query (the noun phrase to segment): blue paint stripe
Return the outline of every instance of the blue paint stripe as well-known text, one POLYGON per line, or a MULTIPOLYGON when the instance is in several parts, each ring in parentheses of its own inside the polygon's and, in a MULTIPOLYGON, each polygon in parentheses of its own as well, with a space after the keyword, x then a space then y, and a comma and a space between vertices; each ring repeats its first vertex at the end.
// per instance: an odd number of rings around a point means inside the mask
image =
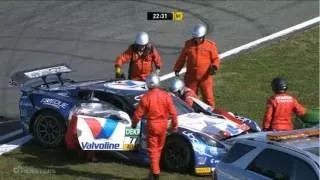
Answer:
POLYGON ((137 84, 133 82, 134 81, 129 80, 125 83, 129 86, 135 86, 137 84))
POLYGON ((103 138, 107 139, 111 137, 115 130, 119 121, 120 120, 116 120, 107 118, 106 121, 106 122, 103 127, 101 132, 98 137, 99 138, 103 138))

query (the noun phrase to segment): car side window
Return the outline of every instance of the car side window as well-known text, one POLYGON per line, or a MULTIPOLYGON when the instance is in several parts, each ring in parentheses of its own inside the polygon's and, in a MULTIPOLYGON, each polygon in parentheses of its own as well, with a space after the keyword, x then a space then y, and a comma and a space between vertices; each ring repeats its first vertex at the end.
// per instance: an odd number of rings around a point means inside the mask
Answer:
POLYGON ((282 152, 271 149, 265 149, 255 158, 247 168, 249 170, 254 172, 268 177, 277 180, 289 180, 290 178, 291 172, 293 168, 293 163, 294 161, 293 156, 290 155, 282 152))
POLYGON ((308 164, 302 160, 298 158, 295 158, 294 167, 295 167, 292 172, 293 173, 292 178, 292 179, 297 180, 318 180, 318 177, 316 173, 312 167, 308 164))
POLYGON ((239 143, 235 143, 224 157, 222 160, 222 162, 227 163, 231 163, 237 160, 241 157, 249 152, 255 148, 256 147, 245 144, 239 143))
POLYGON ((132 116, 132 112, 129 109, 123 102, 122 100, 121 102, 121 98, 114 95, 103 92, 96 91, 95 93, 95 97, 96 97, 102 101, 107 102, 115 106, 125 112, 129 114, 130 118, 132 116))

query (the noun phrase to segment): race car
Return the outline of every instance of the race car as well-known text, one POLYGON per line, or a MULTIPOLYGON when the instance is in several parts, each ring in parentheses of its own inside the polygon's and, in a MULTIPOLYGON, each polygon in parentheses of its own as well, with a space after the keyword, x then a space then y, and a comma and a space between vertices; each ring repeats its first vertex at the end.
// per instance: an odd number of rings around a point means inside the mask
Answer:
MULTIPOLYGON (((16 72, 11 77, 10 85, 21 87, 22 94, 19 103, 21 122, 25 133, 31 133, 37 141, 46 146, 56 147, 63 142, 65 133, 71 119, 77 118, 77 133, 80 146, 84 150, 112 151, 126 159, 149 164, 149 160, 147 155, 146 134, 145 130, 146 120, 142 119, 135 129, 131 129, 131 118, 137 104, 147 90, 145 82, 122 79, 104 80, 97 80, 77 82, 61 76, 72 71, 66 64, 16 72)), ((212 110, 200 101, 198 101, 200 112, 196 112, 183 101, 172 94, 173 101, 178 113, 178 133, 171 133, 169 129, 161 161, 164 168, 176 172, 194 172, 198 174, 210 174, 226 152, 224 141, 229 138, 245 134, 253 130, 258 132, 260 127, 253 128, 254 121, 218 109, 212 110)))

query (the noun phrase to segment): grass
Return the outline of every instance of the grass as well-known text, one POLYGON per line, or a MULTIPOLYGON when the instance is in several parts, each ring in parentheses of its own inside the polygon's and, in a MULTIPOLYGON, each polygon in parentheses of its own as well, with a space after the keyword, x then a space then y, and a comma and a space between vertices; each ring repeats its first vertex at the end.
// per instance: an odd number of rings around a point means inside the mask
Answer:
MULTIPOLYGON (((99 163, 91 163, 79 160, 79 158, 74 154, 66 153, 63 148, 53 149, 45 149, 38 146, 36 142, 32 141, 23 146, 23 147, 8 154, 6 154, 0 157, 0 179, 14 180, 19 179, 28 179, 32 180, 43 179, 62 179, 67 180, 72 179, 87 180, 96 179, 119 180, 121 179, 126 180, 136 180, 145 178, 149 171, 147 167, 125 161, 115 156, 111 153, 98 154, 99 159, 99 163)), ((193 179, 197 179, 202 180, 209 179, 209 177, 197 177, 190 175, 163 172, 162 177, 169 180, 182 179, 190 180, 193 179)))
MULTIPOLYGON (((260 121, 263 116, 266 99, 272 94, 270 86, 270 82, 272 78, 278 75, 283 75, 289 80, 289 89, 291 93, 297 96, 301 103, 308 108, 319 107, 319 29, 315 28, 292 36, 266 46, 235 57, 223 63, 221 71, 215 77, 217 105, 260 121)), ((61 149, 43 149, 32 141, 21 148, 7 154, 0 156, 0 179, 34 179, 101 179, 124 179, 129 180, 145 178, 148 172, 148 167, 130 163, 119 159, 110 154, 104 154, 99 163, 89 163, 81 161, 74 155, 67 154, 61 149)), ((211 177, 197 177, 190 175, 163 172, 161 178, 168 180, 184 179, 183 180, 193 179, 206 180, 211 177)))
POLYGON ((288 92, 298 98, 299 102, 307 108, 312 108, 319 107, 319 28, 314 28, 281 40, 277 43, 273 43, 263 48, 257 49, 233 58, 223 63, 220 71, 215 78, 215 88, 217 107, 223 107, 256 120, 261 123, 265 109, 265 105, 267 98, 273 94, 271 87, 271 80, 275 77, 281 75, 285 77, 288 81, 289 87, 288 92))

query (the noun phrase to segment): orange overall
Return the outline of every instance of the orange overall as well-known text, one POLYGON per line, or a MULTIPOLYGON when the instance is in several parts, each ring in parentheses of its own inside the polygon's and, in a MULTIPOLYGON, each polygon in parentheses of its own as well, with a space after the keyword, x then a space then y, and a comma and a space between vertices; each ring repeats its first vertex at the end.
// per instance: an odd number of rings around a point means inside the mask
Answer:
POLYGON ((129 70, 129 79, 143 81, 153 72, 153 62, 157 70, 161 68, 163 63, 159 54, 155 47, 150 44, 148 44, 145 50, 142 54, 140 54, 135 50, 134 45, 129 46, 129 48, 118 56, 116 59, 115 63, 115 67, 119 67, 123 66, 121 65, 130 61, 129 70))
POLYGON ((158 88, 153 88, 146 93, 141 99, 134 113, 132 124, 134 128, 145 113, 147 118, 146 130, 148 149, 150 160, 150 167, 153 174, 160 174, 160 159, 162 150, 165 143, 169 114, 172 119, 171 125, 174 131, 177 129, 177 113, 172 100, 170 94, 158 88))
POLYGON ((292 113, 296 113, 299 117, 304 115, 306 111, 304 107, 297 101, 297 99, 285 93, 280 93, 272 96, 268 99, 266 107, 266 111, 264 116, 263 125, 263 129, 270 130, 291 130, 293 129, 293 125, 291 117, 292 113))
POLYGON ((186 73, 184 79, 186 86, 190 88, 198 95, 198 89, 199 87, 204 98, 203 101, 213 107, 215 106, 214 92, 213 83, 213 79, 210 73, 210 68, 214 67, 217 71, 220 67, 220 60, 217 48, 215 43, 211 41, 205 39, 202 43, 198 44, 192 39, 186 41, 185 45, 180 55, 175 64, 174 69, 175 72, 179 72, 181 70, 185 63, 187 63, 186 68, 186 73))

